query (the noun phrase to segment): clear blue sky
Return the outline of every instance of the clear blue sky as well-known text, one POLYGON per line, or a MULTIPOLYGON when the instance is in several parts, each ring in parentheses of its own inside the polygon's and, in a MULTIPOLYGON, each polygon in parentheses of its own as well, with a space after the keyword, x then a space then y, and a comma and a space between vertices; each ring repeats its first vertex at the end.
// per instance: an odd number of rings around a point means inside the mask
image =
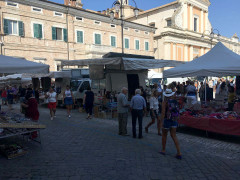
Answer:
MULTIPOLYGON (((228 37, 232 37, 234 33, 237 33, 240 38, 240 9, 239 11, 240 4, 240 0, 209 0, 211 1, 211 5, 209 11, 209 17, 213 27, 219 30, 221 35, 228 37)), ((111 7, 114 0, 81 0, 84 5, 83 9, 89 9, 97 11, 99 10, 103 10, 111 7)), ((135 0, 139 8, 142 9, 146 10, 169 3, 175 1, 173 0, 135 0)), ((64 3, 64 0, 49 0, 59 3, 64 3)), ((132 0, 129 0, 130 3, 132 3, 132 0)))

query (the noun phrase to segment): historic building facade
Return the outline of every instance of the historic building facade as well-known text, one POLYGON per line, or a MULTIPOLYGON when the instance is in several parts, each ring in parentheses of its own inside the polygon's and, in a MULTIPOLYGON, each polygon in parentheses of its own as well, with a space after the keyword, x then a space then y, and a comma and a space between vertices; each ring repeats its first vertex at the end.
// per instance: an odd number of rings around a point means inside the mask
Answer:
MULTIPOLYGON (((48 64, 51 71, 58 70, 60 66, 60 60, 72 60, 81 59, 98 58, 109 52, 121 52, 121 22, 117 19, 111 21, 108 15, 88 10, 83 10, 81 0, 66 0, 62 2, 65 4, 58 4, 50 1, 40 0, 0 0, 1 32, 0 36, 1 54, 4 55, 18 57, 37 62, 48 64)), ((124 41, 125 53, 154 56, 153 37, 154 28, 146 25, 138 24, 133 22, 125 21, 124 27, 124 41)))
MULTIPOLYGON (((239 40, 236 34, 231 38, 228 38, 221 35, 219 39, 216 34, 211 41, 210 34, 212 27, 208 17, 208 11, 210 4, 209 0, 178 0, 171 3, 158 7, 142 12, 140 14, 136 20, 133 16, 126 18, 129 22, 130 21, 150 26, 158 28, 157 29, 154 35, 154 54, 156 59, 167 59, 183 61, 190 61, 199 56, 203 55, 211 49, 219 40, 223 43, 230 49, 239 54, 240 54, 240 45, 239 40), (203 34, 205 38, 201 38, 203 34)), ((218 34, 217 30, 213 31, 218 34)))

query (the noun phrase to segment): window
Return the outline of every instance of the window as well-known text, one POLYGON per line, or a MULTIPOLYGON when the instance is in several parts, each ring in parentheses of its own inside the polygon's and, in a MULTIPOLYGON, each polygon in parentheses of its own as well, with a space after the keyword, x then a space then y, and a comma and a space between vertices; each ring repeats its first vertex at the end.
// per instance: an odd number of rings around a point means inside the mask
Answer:
POLYGON ((141 32, 139 30, 135 29, 135 32, 137 33, 141 32))
POLYGON ((111 45, 112 47, 116 47, 116 37, 115 36, 111 36, 111 45))
POLYGON ((149 35, 149 32, 145 31, 145 34, 148 35, 149 35))
POLYGON ((135 40, 135 49, 138 50, 140 49, 140 41, 139 40, 135 40))
POLYGON ((145 41, 145 51, 149 51, 149 42, 145 41))
POLYGON ((197 32, 198 30, 198 18, 196 17, 194 17, 194 31, 197 32))
POLYGON ((54 12, 54 16, 64 17, 63 16, 63 14, 59 12, 54 12))
POLYGON ((167 19, 166 21, 167 23, 167 27, 171 27, 172 26, 172 22, 171 19, 167 19))
POLYGON ((125 46, 126 47, 124 48, 129 49, 129 40, 130 39, 126 38, 124 40, 125 44, 124 42, 125 46))
POLYGON ((109 25, 113 28, 116 28, 116 25, 114 24, 109 25))
POLYGON ((83 43, 84 41, 84 40, 83 37, 84 39, 83 32, 83 31, 77 31, 77 43, 83 43))
POLYGON ((33 24, 34 38, 42 39, 43 35, 42 37, 43 31, 42 24, 33 24))
POLYGON ((64 40, 66 43, 68 40, 67 29, 60 28, 56 27, 52 27, 52 40, 64 40))
POLYGON ((4 34, 9 35, 7 34, 11 35, 15 35, 24 36, 24 26, 22 21, 11 20, 5 19, 4 20, 4 34))
POLYGON ((33 7, 32 6, 32 11, 42 13, 42 9, 41 8, 33 7))
POLYGON ((89 81, 84 81, 81 86, 79 90, 81 92, 85 91, 86 90, 90 87, 90 85, 89 81))
POLYGON ((93 22, 98 25, 101 25, 101 23, 102 22, 98 21, 93 22))
POLYGON ((124 30, 129 31, 129 28, 128 27, 124 27, 124 30))
POLYGON ((153 22, 148 24, 150 25, 148 26, 155 27, 155 22, 153 22))
POLYGON ((11 2, 7 2, 7 6, 18 7, 18 3, 11 2))
POLYGON ((74 18, 78 21, 83 21, 83 18, 81 17, 76 17, 74 18))
POLYGON ((101 34, 95 33, 95 44, 97 45, 101 45, 101 34))

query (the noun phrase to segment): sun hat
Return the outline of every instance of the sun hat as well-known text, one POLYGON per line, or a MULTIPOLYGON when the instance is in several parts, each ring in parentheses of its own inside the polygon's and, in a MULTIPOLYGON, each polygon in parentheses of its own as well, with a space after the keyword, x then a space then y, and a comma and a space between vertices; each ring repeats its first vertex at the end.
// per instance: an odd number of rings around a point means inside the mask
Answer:
POLYGON ((169 97, 175 94, 175 92, 174 92, 170 89, 166 89, 163 93, 164 96, 169 97))

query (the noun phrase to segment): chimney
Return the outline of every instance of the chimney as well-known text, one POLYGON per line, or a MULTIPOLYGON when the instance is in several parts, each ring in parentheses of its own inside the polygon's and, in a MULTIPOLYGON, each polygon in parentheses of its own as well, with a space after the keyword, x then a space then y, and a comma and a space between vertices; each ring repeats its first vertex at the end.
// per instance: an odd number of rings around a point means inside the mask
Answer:
POLYGON ((81 8, 83 7, 83 3, 82 5, 81 0, 64 0, 64 4, 68 6, 76 7, 81 8))

